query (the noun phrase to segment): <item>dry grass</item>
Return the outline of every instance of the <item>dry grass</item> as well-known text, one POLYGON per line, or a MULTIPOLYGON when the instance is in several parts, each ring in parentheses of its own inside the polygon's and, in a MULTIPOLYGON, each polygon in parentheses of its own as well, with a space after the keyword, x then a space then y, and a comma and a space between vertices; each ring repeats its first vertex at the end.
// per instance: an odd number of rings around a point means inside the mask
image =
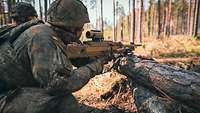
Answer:
POLYGON ((144 38, 143 42, 143 46, 139 48, 136 49, 135 53, 140 55, 149 56, 157 58, 164 57, 196 57, 200 56, 200 40, 195 39, 195 38, 184 36, 175 36, 173 37, 167 38, 163 38, 158 40, 154 38, 144 38))

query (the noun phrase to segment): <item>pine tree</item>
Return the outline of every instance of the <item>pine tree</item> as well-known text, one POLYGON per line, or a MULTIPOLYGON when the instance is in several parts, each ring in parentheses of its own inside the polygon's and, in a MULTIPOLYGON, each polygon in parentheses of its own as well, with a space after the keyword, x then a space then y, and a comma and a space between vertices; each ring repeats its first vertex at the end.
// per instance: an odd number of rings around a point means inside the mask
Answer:
POLYGON ((39 0, 39 6, 40 18, 43 19, 43 13, 42 9, 41 0, 39 0))
POLYGON ((166 14, 165 26, 164 33, 164 37, 169 37, 170 35, 171 19, 172 5, 172 0, 168 0, 170 1, 167 1, 167 5, 166 10, 167 13, 166 14))
POLYGON ((196 6, 195 17, 194 30, 194 35, 196 38, 198 31, 199 20, 200 10, 199 12, 200 8, 200 0, 197 0, 196 2, 196 6))
POLYGON ((131 33, 130 42, 133 44, 135 44, 135 0, 132 0, 132 12, 131 25, 131 33))
POLYGON ((194 34, 194 26, 195 18, 196 4, 196 0, 192 0, 191 9, 191 14, 190 27, 190 36, 193 36, 194 34))
POLYGON ((157 37, 158 39, 160 36, 161 29, 160 31, 161 28, 160 25, 161 25, 160 22, 161 15, 160 14, 161 10, 160 12, 160 0, 158 0, 157 9, 157 15, 158 21, 157 25, 158 23, 157 32, 158 32, 157 37))
POLYGON ((138 36, 139 42, 141 45, 142 41, 142 30, 143 16, 143 0, 140 0, 140 5, 139 16, 139 20, 138 24, 139 22, 138 31, 138 36))
POLYGON ((45 17, 45 21, 47 21, 47 12, 48 4, 48 0, 44 0, 44 11, 45 17))
POLYGON ((189 0, 189 3, 188 14, 187 27, 187 33, 189 36, 190 32, 190 28, 191 22, 190 24, 191 20, 191 12, 192 0, 189 0))

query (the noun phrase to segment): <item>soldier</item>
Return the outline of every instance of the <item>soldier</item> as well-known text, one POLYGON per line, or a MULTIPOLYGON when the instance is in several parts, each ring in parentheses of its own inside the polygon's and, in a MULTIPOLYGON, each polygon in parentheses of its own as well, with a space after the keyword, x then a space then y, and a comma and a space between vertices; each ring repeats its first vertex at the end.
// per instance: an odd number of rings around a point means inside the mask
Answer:
POLYGON ((11 17, 16 24, 18 25, 22 23, 24 23, 33 19, 37 19, 38 16, 36 11, 35 9, 31 4, 23 2, 17 2, 19 3, 15 3, 17 4, 12 8, 11 17))
POLYGON ((36 11, 34 7, 30 4, 23 2, 20 2, 16 3, 12 9, 11 16, 11 17, 13 21, 13 23, 11 24, 0 28, 0 36, 1 36, 12 29, 13 28, 20 24, 24 23, 33 19, 36 19, 38 16, 36 11))
POLYGON ((48 20, 49 24, 42 24, 33 26, 21 34, 13 43, 13 47, 16 54, 12 64, 8 65, 1 74, 0 80, 1 85, 4 89, 0 102, 0 111, 3 113, 81 113, 79 110, 78 104, 72 93, 80 89, 93 77, 98 74, 101 74, 103 68, 103 64, 109 60, 109 58, 105 57, 100 58, 93 62, 84 66, 74 69, 70 61, 67 57, 68 52, 63 52, 69 43, 73 42, 77 42, 82 32, 84 24, 89 22, 88 13, 86 8, 83 3, 79 0, 57 0, 52 3, 48 12, 48 20), (5 70, 10 70, 6 73, 5 70))

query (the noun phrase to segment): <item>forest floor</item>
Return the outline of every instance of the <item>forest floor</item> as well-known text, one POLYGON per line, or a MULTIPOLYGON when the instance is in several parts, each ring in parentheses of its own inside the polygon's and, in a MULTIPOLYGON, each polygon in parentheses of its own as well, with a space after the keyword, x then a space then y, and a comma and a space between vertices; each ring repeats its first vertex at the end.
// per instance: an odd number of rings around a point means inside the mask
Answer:
MULTIPOLYGON (((78 99, 81 106, 82 113, 136 113, 136 109, 132 92, 134 87, 130 85, 130 81, 128 81, 126 77, 115 72, 111 72, 101 75, 99 75, 90 80, 88 84, 79 91, 74 93, 74 94, 77 98, 78 99)), ((177 37, 173 37, 165 39, 160 39, 158 40, 154 38, 145 38, 143 41, 143 46, 141 47, 136 48, 135 53, 136 55, 154 58, 155 59, 180 58, 178 59, 187 58, 195 58, 194 60, 179 62, 163 62, 165 63, 174 65, 183 68, 192 70, 198 72, 200 69, 200 63, 198 58, 200 58, 200 40, 195 39, 182 36, 175 36, 177 37), (198 69, 193 69, 196 68, 198 69)))

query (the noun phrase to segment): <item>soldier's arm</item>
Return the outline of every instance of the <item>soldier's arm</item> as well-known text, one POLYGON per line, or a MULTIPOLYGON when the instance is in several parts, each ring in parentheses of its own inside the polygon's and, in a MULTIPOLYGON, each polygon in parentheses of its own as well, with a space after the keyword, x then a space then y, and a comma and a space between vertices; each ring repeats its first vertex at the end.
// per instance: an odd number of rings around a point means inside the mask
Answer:
POLYGON ((74 70, 72 70, 70 61, 64 56, 61 51, 52 41, 50 36, 41 36, 43 35, 42 33, 40 37, 34 37, 31 42, 28 48, 28 53, 32 67, 32 72, 34 76, 34 77, 41 85, 41 87, 45 87, 50 90, 53 91, 64 91, 73 92, 78 90, 84 86, 89 80, 91 78, 95 75, 100 73, 102 70, 102 66, 101 61, 96 61, 92 63, 74 70))

